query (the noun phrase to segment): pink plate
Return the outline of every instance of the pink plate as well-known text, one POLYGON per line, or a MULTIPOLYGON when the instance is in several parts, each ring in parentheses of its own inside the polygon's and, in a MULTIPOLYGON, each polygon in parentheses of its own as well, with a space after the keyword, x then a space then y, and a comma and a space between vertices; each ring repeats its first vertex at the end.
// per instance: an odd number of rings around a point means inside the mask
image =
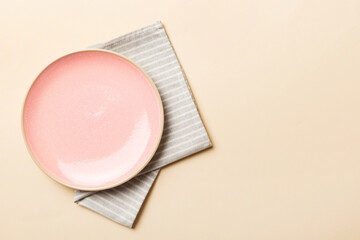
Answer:
POLYGON ((52 63, 40 73, 30 89, 24 104, 23 115, 23 131, 28 148, 38 166, 48 175, 55 180, 69 187, 84 190, 101 190, 116 186, 130 179, 143 169, 153 156, 159 144, 163 129, 163 109, 159 93, 150 78, 135 64, 121 56, 111 52, 100 50, 87 50, 69 54, 52 63))

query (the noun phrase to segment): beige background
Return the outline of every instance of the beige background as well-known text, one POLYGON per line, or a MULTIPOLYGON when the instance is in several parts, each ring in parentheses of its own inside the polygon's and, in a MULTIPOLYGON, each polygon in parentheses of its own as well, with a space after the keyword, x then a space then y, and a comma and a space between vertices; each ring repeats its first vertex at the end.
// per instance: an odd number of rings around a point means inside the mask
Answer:
POLYGON ((262 239, 342 239, 360 239, 360 24, 360 2, 356 0, 278 0, 234 1, 157 0, 149 1, 127 0, 77 1, 71 0, 54 2, 46 0, 16 1, 0 2, 0 188, 0 239, 262 239), (62 55, 99 42, 105 41, 152 23, 157 20, 163 21, 187 75, 215 147, 170 166, 162 171, 147 201, 134 229, 128 229, 73 203, 71 190, 52 181, 39 170, 29 157, 22 139, 20 118, 23 99, 35 76, 52 60, 62 55))

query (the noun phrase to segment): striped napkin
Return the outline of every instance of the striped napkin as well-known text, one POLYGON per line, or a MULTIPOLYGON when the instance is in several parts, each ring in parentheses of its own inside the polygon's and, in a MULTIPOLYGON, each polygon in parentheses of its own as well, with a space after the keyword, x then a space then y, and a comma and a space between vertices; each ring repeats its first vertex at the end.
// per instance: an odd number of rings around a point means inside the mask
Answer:
POLYGON ((156 23, 119 37, 103 44, 99 44, 92 47, 114 51, 130 59, 139 65, 151 77, 158 89, 161 96, 164 108, 164 116, 165 118, 163 135, 159 147, 153 158, 145 168, 135 177, 129 181, 117 187, 110 189, 96 192, 80 191, 75 191, 74 201, 78 204, 94 211, 114 221, 131 228, 144 201, 161 168, 169 164, 212 146, 211 142, 200 117, 184 73, 183 72, 176 55, 163 26, 161 22, 156 23))

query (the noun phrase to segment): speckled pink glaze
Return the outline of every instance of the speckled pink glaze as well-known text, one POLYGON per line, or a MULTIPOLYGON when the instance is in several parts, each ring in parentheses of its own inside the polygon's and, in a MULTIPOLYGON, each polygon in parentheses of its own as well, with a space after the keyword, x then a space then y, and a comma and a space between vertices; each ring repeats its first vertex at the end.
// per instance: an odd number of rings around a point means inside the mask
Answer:
POLYGON ((29 91, 24 107, 23 124, 25 137, 30 151, 38 164, 49 176, 62 183, 73 188, 90 190, 103 189, 117 185, 127 180, 138 172, 145 166, 156 150, 162 133, 163 121, 162 105, 156 89, 142 71, 130 62, 120 56, 107 52, 90 50, 70 54, 59 59, 48 66, 37 78, 29 91))

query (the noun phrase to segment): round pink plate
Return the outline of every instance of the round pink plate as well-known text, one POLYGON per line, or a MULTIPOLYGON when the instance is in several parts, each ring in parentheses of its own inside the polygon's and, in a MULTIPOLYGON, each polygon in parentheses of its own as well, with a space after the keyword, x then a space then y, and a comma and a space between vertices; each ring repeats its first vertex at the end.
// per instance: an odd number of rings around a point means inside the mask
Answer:
POLYGON ((132 178, 143 169, 153 156, 159 144, 162 135, 164 118, 162 104, 158 91, 150 78, 136 65, 127 59, 115 53, 101 50, 87 50, 69 54, 56 60, 43 70, 34 82, 29 91, 24 104, 23 115, 23 131, 28 148, 35 162, 46 174, 55 180, 69 187, 84 190, 101 190, 116 186, 132 178))

